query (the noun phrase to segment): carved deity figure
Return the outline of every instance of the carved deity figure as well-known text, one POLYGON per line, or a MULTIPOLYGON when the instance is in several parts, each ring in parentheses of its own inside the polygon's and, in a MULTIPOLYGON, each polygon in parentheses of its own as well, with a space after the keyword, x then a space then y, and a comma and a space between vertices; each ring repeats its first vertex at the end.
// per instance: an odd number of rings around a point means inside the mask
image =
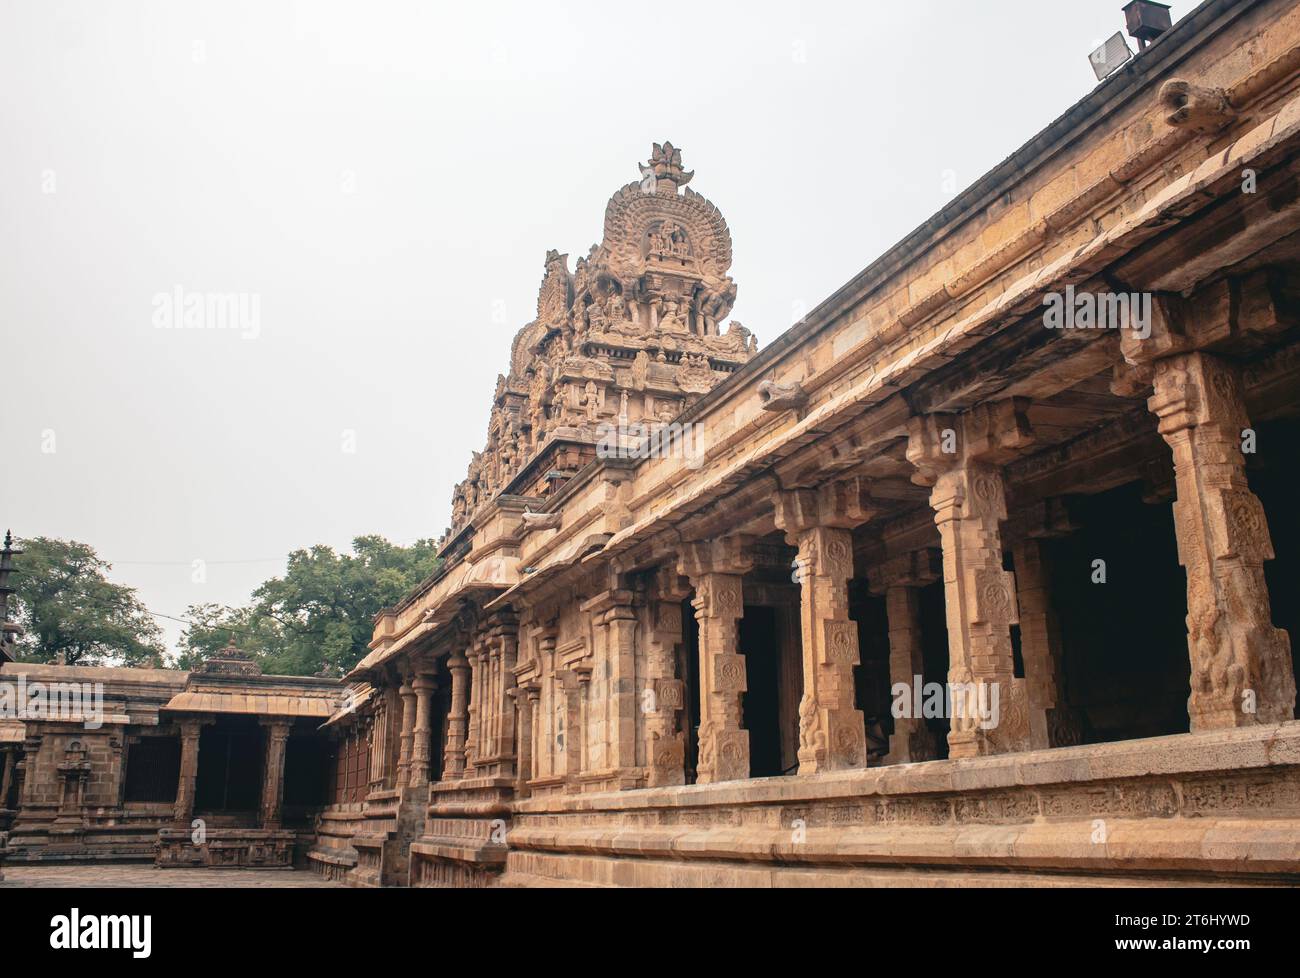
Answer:
POLYGON ((650 253, 655 256, 662 257, 682 257, 688 254, 688 247, 685 233, 681 226, 672 221, 668 220, 650 234, 650 253))
POLYGON ((588 381, 586 385, 580 402, 585 409, 587 420, 591 422, 597 421, 598 413, 598 390, 594 381, 588 381))
POLYGON ((621 293, 616 291, 612 293, 607 301, 606 308, 607 315, 610 322, 616 324, 629 320, 628 310, 621 293))
POLYGON ((664 332, 673 333, 688 333, 687 325, 679 318, 678 311, 680 307, 679 303, 673 299, 668 299, 664 303, 662 316, 659 321, 659 329, 664 332))
POLYGON ((590 330, 598 332, 604 332, 608 325, 605 312, 599 304, 594 302, 585 309, 590 330))

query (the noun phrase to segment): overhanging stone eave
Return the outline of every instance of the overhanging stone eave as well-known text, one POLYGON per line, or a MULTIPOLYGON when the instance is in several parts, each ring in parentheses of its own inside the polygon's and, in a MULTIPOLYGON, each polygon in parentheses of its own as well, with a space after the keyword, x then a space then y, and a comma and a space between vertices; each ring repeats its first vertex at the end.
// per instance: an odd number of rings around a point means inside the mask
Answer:
MULTIPOLYGON (((611 555, 622 553, 684 517, 680 511, 692 504, 703 505, 702 497, 713 497, 719 488, 777 462, 789 450, 796 450, 820 431, 834 428, 848 418, 877 408, 871 396, 894 385, 899 377, 942 364, 944 351, 988 324, 1027 313, 1040 306, 1043 293, 1062 289, 1081 276, 1091 277, 1159 234, 1174 222, 1183 221, 1209 207, 1218 196, 1213 189, 1220 185, 1238 188, 1240 168, 1255 162, 1262 166, 1288 149, 1293 152, 1300 141, 1300 95, 1286 104, 1277 114, 1192 171, 1175 180, 1150 198, 1143 208, 1087 244, 1015 282, 990 303, 907 356, 884 365, 864 381, 813 410, 785 432, 772 437, 676 501, 615 534, 604 551, 611 555), (1272 129, 1267 139, 1253 137, 1261 129, 1272 129), (1250 152, 1233 153, 1244 144, 1250 152), (1189 213, 1180 213, 1191 203, 1195 208, 1189 213)), ((740 434, 750 437, 754 432, 741 428, 740 434)))
POLYGON ((1139 96, 1150 95, 1146 78, 1158 69, 1174 66, 1184 56, 1265 0, 1208 0, 1176 23, 1173 28, 1121 70, 1112 75, 944 207, 811 310, 801 321, 790 327, 680 416, 681 421, 695 420, 737 386, 774 368, 783 354, 833 325, 843 314, 861 305, 872 293, 896 277, 925 254, 970 221, 976 219, 1010 187, 1023 182, 1026 173, 1086 137, 1086 133, 1139 96))

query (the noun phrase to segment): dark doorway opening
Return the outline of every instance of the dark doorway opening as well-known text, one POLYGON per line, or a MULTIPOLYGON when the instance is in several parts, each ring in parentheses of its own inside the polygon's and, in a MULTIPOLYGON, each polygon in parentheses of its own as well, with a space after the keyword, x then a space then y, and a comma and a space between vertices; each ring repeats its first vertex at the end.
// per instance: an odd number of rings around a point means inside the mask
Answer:
POLYGON ((197 811, 216 813, 242 813, 257 812, 260 802, 264 741, 263 732, 255 722, 219 721, 215 725, 205 728, 200 738, 195 807, 197 811))
POLYGON ((1052 599, 1060 624, 1066 702, 1080 713, 1083 743, 1099 743, 1188 732, 1187 702, 1190 690, 1190 668, 1186 635, 1186 576, 1178 562, 1171 503, 1153 505, 1142 501, 1142 483, 1133 483, 1113 490, 1075 500, 1070 512, 1082 529, 1066 538, 1047 541, 1052 599))
POLYGON ((889 629, 885 597, 871 594, 865 581, 855 580, 849 584, 849 616, 858 626, 859 665, 854 670, 855 700, 864 717, 869 757, 887 754, 889 738, 894 732, 891 691, 889 629))
POLYGON ((330 745, 327 739, 311 735, 294 735, 286 742, 284 778, 284 805, 287 816, 293 809, 310 809, 322 807, 326 804, 331 756, 330 745))
POLYGON ((129 803, 170 803, 175 801, 179 779, 181 749, 179 737, 150 736, 142 738, 128 747, 123 801, 129 803))
MULTIPOLYGON (((923 703, 925 689, 933 683, 947 686, 950 660, 944 585, 941 580, 920 588, 918 599, 920 611, 923 672, 923 703)), ((925 717, 925 723, 933 738, 937 759, 948 758, 948 738, 950 723, 946 716, 925 717)))
POLYGON ((746 606, 739 624, 739 650, 745 654, 747 691, 742 695, 742 725, 749 733, 751 777, 771 777, 783 774, 781 755, 780 722, 780 638, 776 608, 764 606, 746 606))

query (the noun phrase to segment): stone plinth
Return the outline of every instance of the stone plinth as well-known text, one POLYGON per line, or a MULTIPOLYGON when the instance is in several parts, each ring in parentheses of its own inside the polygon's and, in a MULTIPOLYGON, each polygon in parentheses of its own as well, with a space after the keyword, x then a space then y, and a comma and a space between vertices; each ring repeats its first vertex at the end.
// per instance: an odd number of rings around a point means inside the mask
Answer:
POLYGON ((195 843, 188 830, 165 828, 158 832, 155 865, 161 868, 196 867, 250 869, 292 869, 294 851, 297 835, 294 831, 261 829, 209 829, 203 843, 195 843))
POLYGON ((1282 725, 825 774, 517 802, 503 883, 671 886, 982 885, 1004 882, 1010 872, 1024 885, 1048 885, 1071 877, 1077 882, 1223 882, 1267 884, 1300 872, 1300 721, 1282 725))

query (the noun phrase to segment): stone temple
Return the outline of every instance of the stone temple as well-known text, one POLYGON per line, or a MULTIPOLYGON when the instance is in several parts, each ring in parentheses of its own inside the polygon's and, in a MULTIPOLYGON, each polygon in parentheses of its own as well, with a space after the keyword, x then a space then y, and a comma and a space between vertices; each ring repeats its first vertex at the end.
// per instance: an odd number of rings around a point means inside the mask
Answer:
MULTIPOLYGON (((343 681, 262 676, 235 649, 200 673, 105 669, 110 709, 100 730, 41 719, 0 725, 8 864, 62 858, 153 858, 165 865, 301 865, 359 886, 851 886, 1300 880, 1300 734, 1292 637, 1300 633, 1300 189, 1300 3, 1290 0, 1207 0, 1037 136, 791 328, 758 325, 767 345, 729 317, 737 294, 728 224, 696 185, 725 200, 725 174, 693 174, 665 141, 607 202, 600 242, 575 261, 553 250, 544 261, 535 319, 518 329, 493 396, 486 443, 455 490, 438 573, 377 619, 369 653, 343 681)), ((88 671, 5 664, 0 685, 34 670, 53 683, 88 671)))

